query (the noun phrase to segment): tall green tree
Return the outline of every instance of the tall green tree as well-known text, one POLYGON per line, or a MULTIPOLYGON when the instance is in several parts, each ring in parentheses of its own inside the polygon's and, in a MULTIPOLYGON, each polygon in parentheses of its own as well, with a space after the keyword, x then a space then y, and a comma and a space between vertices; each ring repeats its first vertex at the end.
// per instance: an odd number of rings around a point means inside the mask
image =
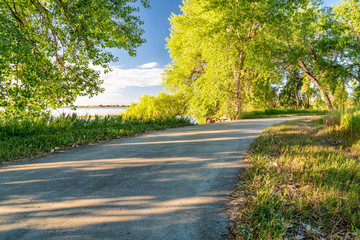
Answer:
MULTIPOLYGON (((142 23, 136 13, 140 9, 133 4, 138 0, 1 0, 0 6, 0 105, 10 112, 31 111, 40 111, 50 107, 55 108, 73 103, 77 97, 87 95, 92 96, 102 92, 100 74, 95 68, 101 67, 108 71, 110 63, 117 59, 109 50, 114 47, 126 50, 132 57, 136 53, 135 49, 141 45, 145 40, 141 38, 143 31, 140 27, 142 23)), ((148 0, 141 0, 143 6, 148 7, 148 0)))
POLYGON ((319 56, 317 46, 317 42, 319 38, 325 31, 322 31, 321 24, 322 9, 320 7, 320 3, 316 1, 309 1, 309 4, 298 8, 298 11, 296 11, 289 13, 287 18, 284 19, 284 25, 274 26, 273 37, 278 40, 276 48, 278 49, 279 56, 282 60, 278 63, 286 66, 283 68, 288 68, 288 66, 296 67, 302 71, 320 91, 329 109, 333 108, 327 89, 321 78, 317 67, 319 59, 326 56, 319 56))
POLYGON ((173 15, 170 21, 172 25, 170 38, 167 45, 173 62, 164 73, 164 85, 171 91, 175 92, 179 91, 185 94, 189 101, 189 110, 199 116, 236 117, 257 94, 251 94, 259 91, 255 86, 268 89, 262 92, 271 91, 271 83, 279 81, 280 77, 276 67, 276 63, 272 58, 272 51, 271 47, 274 41, 269 34, 273 27, 282 24, 287 16, 288 12, 297 11, 297 5, 302 4, 307 1, 293 1, 247 0, 243 1, 223 0, 186 0, 182 9, 182 15, 173 15))
POLYGON ((320 2, 312 1, 311 3, 293 14, 288 20, 288 24, 279 28, 274 31, 276 36, 284 64, 288 64, 301 70, 312 83, 316 86, 325 102, 328 109, 337 108, 337 96, 340 90, 342 93, 345 85, 348 84, 351 71, 358 60, 353 60, 359 56, 358 51, 359 43, 356 37, 350 34, 346 34, 348 27, 339 20, 332 8, 325 8, 321 7, 320 2))
POLYGON ((274 97, 276 86, 282 83, 282 69, 293 69, 299 76, 296 81, 290 81, 286 87, 288 91, 279 96, 281 101, 291 93, 297 93, 285 101, 295 100, 300 107, 300 91, 305 98, 305 108, 309 107, 310 98, 315 99, 314 91, 321 94, 317 102, 324 102, 328 109, 336 108, 347 99, 346 88, 352 80, 360 84, 359 42, 359 0, 346 0, 334 9, 330 7, 323 7, 321 0, 303 0, 299 1, 283 0, 274 1, 266 0, 237 1, 223 0, 185 0, 181 15, 173 15, 171 19, 171 35, 167 45, 173 61, 164 74, 164 84, 171 92, 179 92, 188 100, 190 113, 199 116, 234 117, 249 106, 264 107, 271 105, 274 97))

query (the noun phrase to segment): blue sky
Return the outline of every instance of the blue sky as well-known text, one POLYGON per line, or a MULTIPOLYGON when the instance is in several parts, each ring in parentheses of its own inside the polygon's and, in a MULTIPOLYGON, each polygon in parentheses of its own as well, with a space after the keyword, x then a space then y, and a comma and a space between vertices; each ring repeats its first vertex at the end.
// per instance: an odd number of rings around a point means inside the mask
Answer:
POLYGON ((324 3, 324 5, 331 6, 331 5, 335 5, 339 2, 341 1, 338 0, 325 0, 324 3))
MULTIPOLYGON (((113 70, 111 73, 102 76, 104 83, 105 92, 97 96, 90 99, 86 97, 81 97, 76 101, 75 105, 90 105, 127 104, 134 102, 138 102, 138 98, 145 94, 154 96, 163 90, 161 83, 161 73, 167 64, 171 62, 167 49, 165 49, 166 41, 165 39, 169 37, 170 22, 168 20, 172 13, 179 14, 180 10, 179 5, 182 5, 182 0, 150 0, 151 9, 140 8, 140 16, 144 23, 143 28, 146 33, 142 36, 148 41, 138 49, 136 57, 130 57, 125 51, 119 50, 111 50, 115 55, 119 57, 119 61, 112 64, 113 70)), ((325 0, 324 5, 336 5, 340 0, 325 0)))
POLYGON ((138 98, 144 94, 151 95, 156 95, 163 90, 161 83, 161 73, 167 64, 171 62, 168 52, 165 48, 166 43, 165 39, 169 37, 170 22, 168 20, 172 13, 179 14, 180 10, 179 6, 182 4, 182 0, 150 0, 151 9, 140 8, 140 16, 144 24, 142 27, 146 32, 143 36, 146 40, 145 44, 138 48, 136 57, 129 57, 126 51, 116 49, 111 51, 119 57, 119 61, 112 64, 113 70, 110 74, 103 76, 105 92, 90 99, 86 97, 81 97, 76 101, 75 105, 126 104, 133 102, 138 102, 138 98))

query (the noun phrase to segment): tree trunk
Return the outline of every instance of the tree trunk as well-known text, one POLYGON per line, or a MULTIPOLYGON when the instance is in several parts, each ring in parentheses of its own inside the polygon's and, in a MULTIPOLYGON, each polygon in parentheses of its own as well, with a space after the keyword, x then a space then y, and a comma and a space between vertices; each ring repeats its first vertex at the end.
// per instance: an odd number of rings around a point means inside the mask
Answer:
POLYGON ((236 66, 236 72, 234 77, 235 87, 234 85, 235 104, 235 112, 232 117, 233 118, 237 119, 237 117, 240 113, 242 108, 242 102, 241 104, 242 99, 241 92, 242 94, 241 78, 241 74, 243 67, 245 56, 244 52, 240 52, 239 60, 239 64, 240 65, 236 66))
POLYGON ((321 86, 317 79, 313 76, 307 68, 302 60, 298 60, 298 64, 299 66, 309 78, 316 86, 319 90, 324 99, 325 102, 328 110, 332 110, 333 108, 333 107, 328 95, 327 94, 321 86))
POLYGON ((235 78, 234 76, 235 85, 234 89, 235 101, 234 105, 235 105, 235 112, 232 117, 237 119, 237 117, 241 110, 241 96, 240 75, 240 71, 239 69, 236 73, 235 78))
POLYGON ((305 105, 305 109, 309 109, 310 107, 310 102, 309 104, 310 100, 310 99, 307 93, 306 94, 305 105))
POLYGON ((329 91, 329 96, 332 102, 334 108, 337 109, 338 109, 338 106, 336 102, 335 96, 329 91))
POLYGON ((300 106, 300 102, 299 98, 298 93, 295 89, 294 93, 295 91, 296 103, 296 107, 298 110, 300 106))

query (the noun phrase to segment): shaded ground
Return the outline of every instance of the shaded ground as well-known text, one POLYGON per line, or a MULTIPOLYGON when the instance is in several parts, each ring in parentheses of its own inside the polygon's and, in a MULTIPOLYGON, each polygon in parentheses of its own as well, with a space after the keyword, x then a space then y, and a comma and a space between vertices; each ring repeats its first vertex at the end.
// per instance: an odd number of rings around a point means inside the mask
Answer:
POLYGON ((238 169, 245 166, 242 159, 249 145, 265 127, 289 118, 248 120, 172 129, 74 150, 70 152, 57 154, 27 162, 21 162, 0 168, 0 239, 159 239, 224 239, 227 235, 227 219, 225 208, 226 195, 237 182, 238 169))

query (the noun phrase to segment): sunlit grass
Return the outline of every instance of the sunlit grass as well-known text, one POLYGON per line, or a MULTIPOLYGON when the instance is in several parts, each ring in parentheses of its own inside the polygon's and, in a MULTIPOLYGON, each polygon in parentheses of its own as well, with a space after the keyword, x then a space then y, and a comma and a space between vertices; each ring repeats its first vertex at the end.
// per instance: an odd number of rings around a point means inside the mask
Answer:
POLYGON ((277 117, 289 117, 294 116, 315 115, 323 115, 328 113, 328 111, 326 110, 306 109, 273 109, 269 108, 271 109, 259 110, 246 111, 239 113, 241 114, 237 117, 240 119, 251 119, 258 118, 277 117))
POLYGON ((0 162, 25 158, 32 158, 46 153, 64 150, 74 147, 101 141, 109 140, 123 137, 132 136, 136 134, 154 130, 184 126, 191 124, 189 120, 181 118, 175 118, 141 121, 143 120, 131 119, 124 120, 121 116, 89 117, 80 117, 73 115, 63 115, 59 117, 45 116, 34 118, 31 117, 0 122, 0 162))
POLYGON ((251 166, 241 177, 241 183, 238 190, 245 197, 245 204, 239 214, 240 223, 236 231, 236 239, 352 239, 360 237, 360 168, 359 131, 342 122, 346 121, 354 121, 358 124, 358 120, 346 120, 354 118, 335 114, 329 117, 324 119, 301 120, 291 121, 268 128, 252 145, 250 151, 251 166), (334 115, 340 119, 331 119, 334 115))

